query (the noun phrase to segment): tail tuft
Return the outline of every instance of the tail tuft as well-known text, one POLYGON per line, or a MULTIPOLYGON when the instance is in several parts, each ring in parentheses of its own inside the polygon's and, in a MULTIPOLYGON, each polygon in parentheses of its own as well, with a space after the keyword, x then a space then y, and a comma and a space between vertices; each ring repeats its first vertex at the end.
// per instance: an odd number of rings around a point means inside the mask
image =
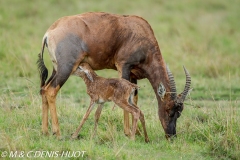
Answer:
POLYGON ((41 86, 39 87, 43 87, 45 84, 45 82, 48 76, 48 71, 44 63, 43 59, 41 55, 41 52, 40 54, 39 52, 38 57, 37 63, 40 77, 41 81, 41 86))

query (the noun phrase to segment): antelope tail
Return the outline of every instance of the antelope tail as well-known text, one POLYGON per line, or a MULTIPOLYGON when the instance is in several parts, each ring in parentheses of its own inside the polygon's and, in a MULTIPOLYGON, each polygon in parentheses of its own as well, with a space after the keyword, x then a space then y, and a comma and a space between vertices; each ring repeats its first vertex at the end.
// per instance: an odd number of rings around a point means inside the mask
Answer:
POLYGON ((42 49, 41 53, 38 54, 38 58, 37 62, 38 68, 39 73, 41 82, 40 88, 42 88, 45 84, 45 82, 48 76, 48 70, 45 65, 44 62, 43 57, 44 49, 47 44, 47 36, 44 40, 42 47, 42 49))

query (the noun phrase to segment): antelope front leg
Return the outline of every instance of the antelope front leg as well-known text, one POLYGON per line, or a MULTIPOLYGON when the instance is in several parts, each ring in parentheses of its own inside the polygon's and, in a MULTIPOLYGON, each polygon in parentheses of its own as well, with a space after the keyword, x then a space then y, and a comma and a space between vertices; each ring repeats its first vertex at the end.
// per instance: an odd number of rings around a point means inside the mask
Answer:
POLYGON ((81 129, 83 125, 87 119, 93 108, 95 104, 92 100, 91 102, 88 109, 83 118, 81 121, 81 122, 74 134, 72 135, 72 139, 76 139, 78 136, 78 134, 81 129))
MULTIPOLYGON (((118 63, 114 64, 116 65, 118 72, 119 79, 121 77, 127 80, 130 80, 130 68, 126 66, 123 65, 125 64, 118 63)), ((129 112, 124 110, 124 133, 126 136, 130 136, 131 135, 130 126, 129 116, 129 112)))
POLYGON ((43 135, 48 135, 48 112, 49 108, 46 96, 43 94, 42 95, 42 131, 43 135))

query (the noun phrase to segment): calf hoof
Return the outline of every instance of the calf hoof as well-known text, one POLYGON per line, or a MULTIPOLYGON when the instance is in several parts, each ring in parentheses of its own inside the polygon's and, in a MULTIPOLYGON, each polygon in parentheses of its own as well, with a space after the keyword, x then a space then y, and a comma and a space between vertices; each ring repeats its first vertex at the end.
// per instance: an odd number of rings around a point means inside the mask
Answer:
POLYGON ((136 131, 135 135, 139 136, 143 136, 142 135, 140 128, 137 128, 136 131))
POLYGON ((71 137, 72 140, 75 140, 80 139, 80 135, 78 135, 72 134, 71 137))

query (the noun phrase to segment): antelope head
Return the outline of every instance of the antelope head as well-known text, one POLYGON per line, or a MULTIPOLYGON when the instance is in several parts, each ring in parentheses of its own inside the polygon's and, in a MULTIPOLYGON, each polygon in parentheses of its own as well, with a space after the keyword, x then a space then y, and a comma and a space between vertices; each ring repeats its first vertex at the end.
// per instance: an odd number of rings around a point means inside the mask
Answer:
POLYGON ((183 66, 185 72, 186 78, 185 88, 181 94, 177 95, 177 92, 175 83, 173 75, 168 66, 167 67, 167 72, 169 80, 170 90, 170 99, 171 97, 170 104, 171 108, 169 108, 166 110, 168 117, 167 116, 168 122, 168 124, 166 130, 165 129, 166 134, 166 138, 168 138, 176 135, 176 124, 177 118, 179 118, 180 117, 184 107, 184 101, 190 90, 191 80, 190 74, 189 73, 185 67, 183 66))

